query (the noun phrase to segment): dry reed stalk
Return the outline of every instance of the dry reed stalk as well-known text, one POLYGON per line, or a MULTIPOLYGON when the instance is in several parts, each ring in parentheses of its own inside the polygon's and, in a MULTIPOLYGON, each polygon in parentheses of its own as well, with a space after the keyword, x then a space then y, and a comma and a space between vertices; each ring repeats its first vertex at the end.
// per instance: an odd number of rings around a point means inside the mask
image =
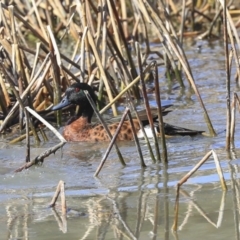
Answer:
MULTIPOLYGON (((46 88, 47 87, 50 97, 51 95, 51 99, 53 99, 53 94, 51 88, 50 90, 45 80, 45 79, 48 73, 51 66, 51 62, 49 59, 50 54, 48 54, 45 59, 44 61, 28 86, 22 95, 21 97, 24 98, 26 94, 23 94, 28 91, 26 91, 26 90, 30 91, 30 89, 34 89, 32 91, 32 97, 34 100, 40 90, 42 85, 45 83, 46 88), (42 72, 43 68, 44 69, 43 74, 42 72), (40 77, 41 72, 42 74, 40 77)), ((37 108, 37 105, 36 106, 37 108)))
MULTIPOLYGON (((101 36, 102 34, 102 39, 104 39, 106 34, 106 30, 107 24, 106 26, 107 20, 107 9, 104 7, 102 6, 106 6, 106 0, 98 0, 97 7, 97 9, 101 9, 101 11, 98 11, 96 18, 97 18, 96 33, 96 44, 98 47, 101 41, 101 36)), ((92 5, 94 4, 90 3, 92 7, 92 5)), ((102 45, 104 44, 102 41, 102 45)))
POLYGON ((156 61, 151 64, 154 66, 154 74, 155 92, 155 96, 158 110, 158 114, 159 128, 161 139, 162 151, 162 155, 163 161, 164 163, 168 162, 167 149, 165 135, 164 125, 162 113, 161 108, 161 104, 160 89, 158 77, 158 69, 156 61))
MULTIPOLYGON (((141 164, 141 167, 144 168, 146 167, 146 164, 145 164, 141 148, 138 137, 137 136, 136 129, 135 129, 132 117, 130 111, 128 111, 128 117, 132 128, 132 132, 134 137, 134 139, 137 149, 141 164)), ((148 140, 147 144, 150 151, 150 154, 153 160, 154 160, 154 157, 152 157, 153 154, 152 151, 151 147, 148 140)), ((136 116, 138 116, 136 109, 135 110, 136 116)), ((139 122, 139 119, 138 120, 139 122)))
MULTIPOLYGON (((77 57, 78 52, 80 44, 80 42, 82 46, 82 43, 80 38, 79 38, 76 43, 72 54, 71 61, 75 61, 73 60, 76 59, 75 62, 78 63, 80 58, 82 57, 80 56, 77 57)), ((70 70, 71 70, 72 65, 73 64, 69 63, 67 69, 70 70)))
MULTIPOLYGON (((56 41, 51 30, 49 26, 47 28, 49 35, 49 43, 51 64, 52 66, 51 70, 53 78, 54 90, 54 104, 58 104, 61 100, 61 91, 60 72, 61 66, 62 64, 59 51, 57 46, 56 41)), ((62 125, 61 124, 62 119, 61 118, 61 111, 56 111, 56 118, 58 126, 62 125)))
MULTIPOLYGON (((102 62, 104 70, 106 68, 106 64, 107 52, 106 53, 107 47, 107 12, 105 8, 102 8, 102 10, 99 14, 99 23, 97 30, 98 36, 99 39, 100 37, 100 30, 102 30, 101 34, 102 36, 102 54, 102 62), (99 26, 101 24, 103 25, 99 26)), ((98 42, 99 42, 100 45, 100 41, 97 41, 96 41, 98 46, 98 42)), ((103 2, 103 7, 104 5, 104 0, 103 2)))
POLYGON ((230 131, 230 141, 231 149, 232 149, 236 148, 234 146, 234 140, 235 130, 236 114, 236 109, 237 99, 237 95, 235 92, 234 94, 231 106, 231 116, 230 131))
POLYGON ((225 10, 225 14, 224 12, 223 16, 225 15, 227 22, 228 20, 229 28, 227 28, 228 32, 228 34, 232 34, 229 32, 232 31, 236 42, 238 46, 238 49, 240 49, 240 39, 238 35, 238 32, 236 28, 232 18, 226 5, 226 0, 218 0, 221 4, 223 9, 223 13, 225 10))
POLYGON ((36 70, 37 66, 38 60, 40 57, 39 58, 40 53, 41 43, 37 43, 36 46, 36 52, 34 60, 32 69, 29 83, 31 80, 32 80, 36 70))
POLYGON ((214 150, 211 150, 196 164, 194 168, 187 173, 177 184, 177 190, 175 204, 175 215, 174 222, 172 228, 175 232, 177 230, 178 222, 179 204, 179 193, 181 185, 187 181, 204 163, 208 160, 211 155, 213 156, 215 162, 217 173, 218 173, 221 184, 222 190, 225 191, 227 190, 227 186, 224 178, 220 164, 217 156, 214 150))
MULTIPOLYGON (((138 41, 144 41, 146 46, 145 53, 142 61, 145 66, 147 59, 152 52, 150 48, 150 39, 149 39, 147 26, 144 18, 140 11, 138 11, 136 18, 136 30, 134 31, 138 31, 137 30, 137 26, 140 30, 141 28, 141 36, 138 36, 138 38, 141 38, 138 41), (141 27, 138 27, 140 24, 141 27)), ((133 35, 132 37, 134 41, 137 41, 137 36, 134 36, 137 34, 134 32, 131 34, 133 35)))
POLYGON ((123 27, 124 37, 126 39, 130 38, 129 37, 128 26, 127 12, 127 8, 126 1, 124 0, 120 0, 120 4, 122 16, 121 17, 123 27))
POLYGON ((138 43, 135 43, 136 50, 137 54, 137 58, 138 62, 140 79, 142 89, 142 93, 146 110, 147 115, 148 119, 152 132, 154 140, 155 149, 156 153, 156 157, 157 161, 159 161, 161 160, 160 156, 160 152, 158 144, 158 142, 152 116, 148 99, 147 95, 146 86, 143 77, 143 70, 141 61, 141 57, 140 48, 138 43))
POLYGON ((40 132, 44 141, 47 142, 49 140, 47 136, 44 131, 43 127, 40 126, 39 129, 40 132))
POLYGON ((26 124, 26 155, 25 162, 30 162, 30 142, 29 127, 29 115, 27 111, 25 109, 24 114, 25 112, 25 116, 26 122, 25 120, 26 124))
MULTIPOLYGON (((9 107, 11 103, 9 95, 7 91, 7 89, 5 83, 1 74, 0 75, 0 83, 2 92, 1 97, 2 101, 4 101, 4 105, 6 106, 7 109, 9 107)), ((7 112, 5 113, 9 112, 4 110, 6 110, 4 106, 2 106, 2 107, 3 112, 7 112)))
POLYGON ((114 135, 111 140, 107 149, 98 167, 94 174, 94 177, 97 177, 101 170, 111 150, 117 138, 122 126, 129 111, 129 110, 130 109, 126 108, 122 116, 118 126, 115 133, 114 134, 114 135))
POLYGON ((40 27, 41 31, 42 32, 45 39, 47 40, 47 36, 44 25, 43 26, 42 20, 39 13, 38 9, 36 5, 35 0, 32 0, 33 7, 36 15, 37 21, 40 27))
POLYGON ((227 117, 226 126, 226 150, 230 151, 230 132, 231 118, 230 101, 231 97, 230 92, 230 78, 229 59, 228 40, 228 27, 227 18, 226 5, 226 1, 224 0, 223 7, 223 17, 224 35, 224 42, 225 58, 225 62, 226 80, 226 113, 227 117))
MULTIPOLYGON (((101 5, 101 10, 98 15, 98 19, 99 21, 97 24, 97 33, 96 45, 99 46, 100 44, 100 35, 101 37, 102 55, 102 65, 105 70, 106 68, 107 49, 107 13, 108 15, 107 8, 103 6, 107 6, 106 0, 105 0, 100 3, 100 2, 97 4, 101 5), (102 24, 102 26, 99 25, 102 24), (101 31, 102 29, 102 33, 101 31)), ((103 87, 104 85, 102 80, 101 79, 98 89, 99 89, 99 93, 98 98, 100 101, 103 99, 103 87)))
MULTIPOLYGON (((80 58, 81 56, 80 67, 81 71, 80 78, 80 82, 84 82, 85 76, 85 51, 86 53, 85 49, 85 45, 87 34, 88 29, 86 26, 84 29, 82 38, 81 43, 81 49, 80 58)), ((90 72, 89 73, 90 75, 90 72)))
MULTIPOLYGON (((91 97, 89 93, 87 92, 89 91, 84 91, 85 94, 92 107, 93 108, 95 113, 103 126, 108 135, 110 140, 112 140, 112 136, 110 131, 107 126, 97 109, 94 102, 91 97)), ((126 164, 118 147, 116 143, 116 142, 114 143, 115 149, 116 151, 120 161, 123 166, 127 165, 126 164)))
MULTIPOLYGON (((116 44, 121 55, 123 55, 122 48, 121 46, 119 34, 120 34, 117 28, 116 22, 114 18, 115 17, 114 14, 114 9, 116 8, 111 5, 111 0, 106 0, 108 8, 110 18, 111 22, 111 26, 113 27, 113 34, 116 44)), ((118 26, 119 28, 119 25, 118 26)))
POLYGON ((181 20, 180 31, 179 36, 180 34, 179 40, 182 46, 183 43, 183 40, 184 26, 186 19, 186 0, 182 0, 182 11, 181 20))
MULTIPOLYGON (((55 15, 60 18, 60 20, 63 24, 70 32, 72 37, 77 40, 79 37, 78 31, 79 33, 80 31, 80 30, 77 24, 76 24, 72 21, 67 22, 67 14, 61 2, 60 4, 60 1, 55 1, 52 0, 48 1, 53 10, 54 15, 55 15)), ((69 19, 70 21, 73 17, 73 14, 72 16, 71 14, 69 19)))
POLYGON ((65 185, 64 181, 60 180, 57 187, 54 195, 49 206, 50 207, 52 208, 55 207, 57 199, 58 199, 59 195, 61 196, 61 200, 62 215, 66 215, 67 213, 67 209, 65 193, 65 185), (61 192, 61 195, 60 194, 61 192))
MULTIPOLYGON (((85 1, 82 2, 78 0, 77 3, 77 11, 79 15, 82 25, 82 33, 85 28, 85 32, 87 27, 87 29, 89 28, 87 23, 86 14, 87 16, 86 9, 86 5, 85 1)), ((90 75, 92 69, 91 68, 90 45, 88 37, 87 37, 83 40, 85 41, 84 46, 85 44, 85 57, 87 65, 88 74, 90 75)), ((93 29, 90 29, 91 34, 94 35, 93 29)), ((80 69, 83 71, 86 69, 80 69)))
MULTIPOLYGON (((233 38, 232 31, 228 31, 228 36, 230 40, 231 44, 232 50, 230 53, 231 56, 233 53, 234 57, 234 58, 236 66, 236 71, 237 71, 235 80, 237 80, 239 84, 240 75, 240 71, 239 56, 237 49, 235 45, 234 36, 233 38)), ((229 72, 231 72, 231 64, 229 67, 229 72)), ((231 60, 229 60, 229 63, 231 63, 231 60)))
MULTIPOLYGON (((20 142, 25 139, 26 139, 26 134, 23 134, 15 138, 8 142, 10 144, 14 144, 20 142)), ((33 132, 31 131, 29 131, 29 136, 33 136, 33 132)), ((40 129, 38 130, 37 131, 37 132, 41 130, 40 129)))
MULTIPOLYGON (((4 116, 7 116, 8 112, 8 106, 6 100, 5 95, 2 88, 2 84, 0 83, 0 105, 1 111, 2 111, 4 116)), ((0 81, 1 82, 3 81, 2 76, 0 76, 0 81)))
POLYGON ((222 9, 221 7, 215 14, 214 19, 211 21, 210 26, 207 31, 202 34, 197 38, 201 39, 208 38, 212 35, 213 28, 214 26, 217 22, 221 16, 222 10, 222 9))
POLYGON ((3 8, 3 4, 4 3, 0 2, 0 11, 1 19, 4 25, 4 31, 7 36, 9 36, 9 38, 12 42, 13 41, 12 38, 10 27, 6 18, 4 9, 3 8))

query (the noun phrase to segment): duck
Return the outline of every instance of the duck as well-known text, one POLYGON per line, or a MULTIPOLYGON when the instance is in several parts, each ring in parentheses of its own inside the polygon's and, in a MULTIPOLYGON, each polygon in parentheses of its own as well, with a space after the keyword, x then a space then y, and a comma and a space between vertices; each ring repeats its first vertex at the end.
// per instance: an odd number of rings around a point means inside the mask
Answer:
MULTIPOLYGON (((54 111, 60 110, 70 105, 78 105, 79 109, 77 114, 69 119, 66 124, 63 130, 63 136, 67 141, 76 142, 87 142, 110 141, 109 137, 101 123, 92 123, 92 119, 94 111, 84 92, 87 91, 93 100, 96 105, 97 101, 97 97, 92 87, 86 83, 78 82, 74 83, 67 88, 63 97, 61 101, 50 109, 54 111)), ((165 123, 164 124, 165 134, 170 135, 195 135, 202 132, 200 131, 192 130, 184 128, 178 127, 165 123)), ((117 138, 117 141, 130 141, 134 139, 130 122, 127 119, 123 124, 117 138)), ((139 137, 142 137, 140 124, 136 118, 133 118, 133 123, 136 131, 139 137)), ((114 122, 112 119, 112 123, 108 124, 108 127, 112 135, 114 134, 120 122, 114 122)), ((141 112, 140 116, 143 126, 149 125, 146 115, 141 112)), ((162 112, 163 116, 172 111, 167 109, 173 105, 169 104, 162 107, 162 112)), ((153 116, 153 121, 157 124, 157 110, 153 116)), ((159 128, 157 125, 156 129, 157 133, 159 132, 159 128)), ((154 109, 151 111, 154 112, 154 109)))

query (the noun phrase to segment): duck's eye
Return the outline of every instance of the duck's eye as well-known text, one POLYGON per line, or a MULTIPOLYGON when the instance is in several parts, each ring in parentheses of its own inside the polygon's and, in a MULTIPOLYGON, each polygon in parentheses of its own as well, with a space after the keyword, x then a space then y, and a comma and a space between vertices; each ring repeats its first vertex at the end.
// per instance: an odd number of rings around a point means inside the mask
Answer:
POLYGON ((79 92, 80 90, 80 88, 75 88, 75 92, 79 92))

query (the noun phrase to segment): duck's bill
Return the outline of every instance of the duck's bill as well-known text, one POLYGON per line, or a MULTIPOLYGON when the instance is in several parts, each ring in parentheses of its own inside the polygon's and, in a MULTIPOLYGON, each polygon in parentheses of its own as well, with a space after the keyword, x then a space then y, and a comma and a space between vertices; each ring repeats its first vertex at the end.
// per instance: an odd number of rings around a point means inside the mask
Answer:
POLYGON ((71 103, 67 98, 67 96, 64 96, 60 103, 54 106, 53 106, 51 110, 55 111, 58 110, 59 110, 67 106, 71 105, 71 103))

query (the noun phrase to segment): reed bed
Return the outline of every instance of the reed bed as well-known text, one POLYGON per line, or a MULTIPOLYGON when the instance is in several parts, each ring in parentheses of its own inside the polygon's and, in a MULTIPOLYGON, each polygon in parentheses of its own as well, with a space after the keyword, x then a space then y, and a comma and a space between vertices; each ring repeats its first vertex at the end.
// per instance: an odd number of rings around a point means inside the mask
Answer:
MULTIPOLYGON (((128 91, 131 97, 138 100, 143 95, 138 87, 139 69, 142 69, 142 78, 146 81, 151 79, 153 68, 147 66, 151 63, 149 59, 153 53, 158 55, 157 66, 163 68, 166 72, 166 77, 172 81, 176 79, 182 87, 189 85, 193 88, 203 109, 210 135, 214 135, 215 133, 197 88, 186 57, 182 48, 182 43, 185 36, 195 36, 199 38, 210 38, 221 37, 221 33, 217 24, 211 26, 211 32, 208 28, 210 23, 213 19, 209 16, 216 16, 215 21, 220 20, 221 6, 218 2, 211 4, 201 1, 195 6, 189 2, 184 5, 170 1, 168 5, 161 1, 85 1, 61 2, 56 0, 47 2, 35 1, 13 1, 11 6, 1 3, 1 17, 2 21, 1 34, 1 85, 0 89, 1 97, 0 105, 2 122, 0 131, 3 132, 17 122, 21 131, 23 128, 24 106, 29 106, 43 116, 52 115, 47 110, 54 104, 59 102, 62 94, 70 83, 76 81, 83 81, 95 86, 98 93, 99 100, 109 102, 114 115, 118 115, 116 107, 117 101, 116 97, 129 85, 128 91), (152 50, 151 42, 157 42, 161 43, 160 51, 152 50), (140 43, 140 50, 141 58, 137 57, 138 47, 135 43, 140 43), (70 46, 65 52, 66 46, 70 46)), ((35 140, 39 141, 35 130, 36 124, 32 123, 30 127, 35 136, 35 140)), ((61 125, 61 113, 57 111, 57 124, 61 125)), ((232 17, 232 28, 239 25, 232 17)))

